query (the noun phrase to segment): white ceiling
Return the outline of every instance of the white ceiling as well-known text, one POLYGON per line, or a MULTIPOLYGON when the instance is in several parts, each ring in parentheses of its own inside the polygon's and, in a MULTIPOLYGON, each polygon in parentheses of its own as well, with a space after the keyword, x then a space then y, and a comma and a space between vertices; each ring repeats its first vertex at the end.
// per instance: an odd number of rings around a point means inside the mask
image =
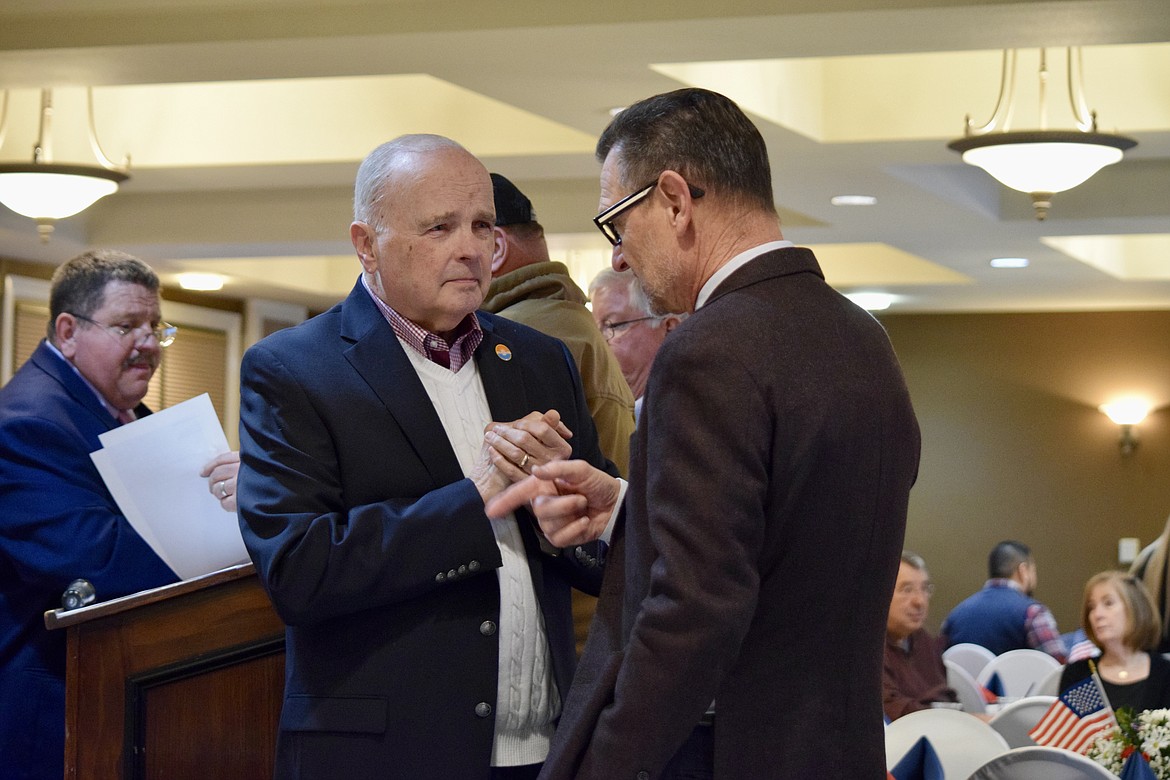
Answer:
POLYGON ((352 177, 361 158, 378 143, 405 132, 438 132, 455 138, 530 194, 556 256, 568 260, 583 283, 608 260, 607 245, 589 222, 597 207, 597 166, 591 151, 613 108, 690 82, 727 92, 753 114, 769 145, 785 237, 815 248, 831 282, 842 289, 893 292, 900 312, 1170 308, 1170 2, 1163 0, 1048 2, 1009 0, 783 0, 555 3, 548 0, 318 0, 5 0, 0 7, 0 87, 9 92, 8 130, 0 161, 29 160, 41 87, 54 88, 56 160, 93 162, 81 129, 85 86, 93 86, 98 139, 111 159, 130 155, 132 177, 118 193, 60 224, 48 245, 39 243, 33 223, 0 207, 0 256, 56 264, 88 246, 121 247, 149 261, 168 278, 179 270, 213 270, 229 276, 223 295, 265 297, 323 308, 347 293, 359 269, 348 241, 352 177), (1014 130, 1038 125, 1038 48, 1048 47, 1050 127, 1071 127, 1064 90, 1064 48, 1068 45, 1084 46, 1086 96, 1104 131, 1121 132, 1139 141, 1124 161, 1055 199, 1047 222, 1034 221, 1028 196, 1004 188, 945 147, 962 132, 965 114, 980 123, 990 116, 997 96, 1001 49, 1021 48, 1014 130), (842 194, 876 195, 874 207, 833 207, 829 198, 842 194), (1032 264, 1024 270, 993 270, 989 259, 1025 256, 1032 264))

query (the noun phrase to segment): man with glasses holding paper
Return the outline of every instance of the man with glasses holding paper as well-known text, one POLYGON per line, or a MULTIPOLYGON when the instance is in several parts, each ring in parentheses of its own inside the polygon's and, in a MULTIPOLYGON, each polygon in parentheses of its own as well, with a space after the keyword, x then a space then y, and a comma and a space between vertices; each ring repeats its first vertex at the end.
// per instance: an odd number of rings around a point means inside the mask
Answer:
MULTIPOLYGON (((0 393, 0 773, 6 778, 61 778, 64 769, 65 634, 45 629, 42 613, 61 605, 62 593, 75 579, 86 579, 103 601, 176 581, 176 576, 124 518, 89 456, 101 447, 98 435, 151 412, 141 403, 165 347, 175 340, 177 329, 161 320, 158 277, 144 262, 118 251, 100 250, 81 254, 56 269, 51 282, 48 335, 0 393)), ((206 465, 202 476, 226 510, 235 511, 234 487, 239 454, 225 453, 206 465)))
POLYGON ((662 345, 654 361, 631 451, 631 476, 623 505, 613 479, 579 460, 542 464, 487 505, 491 517, 528 501, 553 545, 575 544, 598 536, 620 503, 597 614, 541 778, 881 778, 885 771, 881 689, 883 641, 919 452, 919 431, 897 360, 880 323, 828 286, 812 253, 783 239, 774 205, 767 152, 760 132, 730 99, 707 90, 685 89, 642 100, 619 113, 599 139, 597 155, 602 164, 599 227, 613 245, 612 267, 638 275, 656 312, 692 312, 662 345))

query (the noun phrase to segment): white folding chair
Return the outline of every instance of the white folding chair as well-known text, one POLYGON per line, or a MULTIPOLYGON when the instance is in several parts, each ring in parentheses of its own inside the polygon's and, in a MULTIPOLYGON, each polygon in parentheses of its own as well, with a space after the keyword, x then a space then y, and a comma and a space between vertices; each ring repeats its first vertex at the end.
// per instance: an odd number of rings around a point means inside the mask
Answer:
POLYGON ((986 709, 986 702, 981 688, 971 674, 962 666, 954 660, 944 658, 948 688, 954 690, 964 712, 971 713, 984 713, 986 709))
POLYGON ((929 709, 910 713, 893 721, 885 730, 887 769, 892 769, 922 736, 927 737, 939 758, 946 778, 966 778, 994 757, 1005 753, 1009 748, 1002 736, 981 720, 967 713, 949 709, 929 709))
POLYGON ((1050 672, 1048 676, 1038 683, 1033 693, 1034 695, 1055 696, 1060 696, 1060 682, 1065 666, 1059 666, 1050 672))
POLYGON ((1016 748, 991 759, 970 776, 970 780, 1117 780, 1114 775, 1090 759, 1078 753, 1049 747, 1035 746, 1016 748))
POLYGON ((959 643, 948 648, 943 653, 944 660, 952 660, 964 668, 974 679, 980 672, 996 656, 993 652, 983 646, 971 643, 959 643))
POLYGON ((1031 695, 1050 674, 1061 665, 1056 659, 1041 651, 1030 649, 1020 649, 1009 651, 997 656, 984 667, 976 677, 977 682, 986 688, 992 675, 998 675, 1004 697, 1019 698, 1031 695))
POLYGON ((1007 704, 991 718, 989 725, 1004 737, 1009 746, 1013 748, 1033 746, 1037 745, 1028 733, 1056 700, 1055 696, 1045 695, 1043 696, 1030 696, 1007 704))

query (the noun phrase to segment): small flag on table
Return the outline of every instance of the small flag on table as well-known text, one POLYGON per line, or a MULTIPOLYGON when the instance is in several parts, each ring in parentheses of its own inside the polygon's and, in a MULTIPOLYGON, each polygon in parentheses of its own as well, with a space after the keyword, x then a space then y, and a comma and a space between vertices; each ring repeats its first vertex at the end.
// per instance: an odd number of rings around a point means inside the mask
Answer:
POLYGON ((1049 708, 1028 735, 1038 744, 1084 753, 1098 735, 1116 724, 1112 711, 1095 677, 1089 677, 1066 690, 1049 708))

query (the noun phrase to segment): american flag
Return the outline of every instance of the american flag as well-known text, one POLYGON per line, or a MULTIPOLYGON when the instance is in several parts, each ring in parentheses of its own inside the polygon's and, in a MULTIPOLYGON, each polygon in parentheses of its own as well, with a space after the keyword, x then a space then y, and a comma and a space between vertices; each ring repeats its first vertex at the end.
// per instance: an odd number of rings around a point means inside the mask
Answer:
POLYGON ((1071 687, 1054 702, 1028 735, 1038 744, 1084 753, 1100 733, 1115 725, 1116 721, 1099 684, 1094 677, 1090 677, 1071 687))
POLYGON ((1100 651, 1094 643, 1087 639, 1076 642, 1070 649, 1067 660, 1069 664, 1088 658, 1095 658, 1100 656, 1100 651))

